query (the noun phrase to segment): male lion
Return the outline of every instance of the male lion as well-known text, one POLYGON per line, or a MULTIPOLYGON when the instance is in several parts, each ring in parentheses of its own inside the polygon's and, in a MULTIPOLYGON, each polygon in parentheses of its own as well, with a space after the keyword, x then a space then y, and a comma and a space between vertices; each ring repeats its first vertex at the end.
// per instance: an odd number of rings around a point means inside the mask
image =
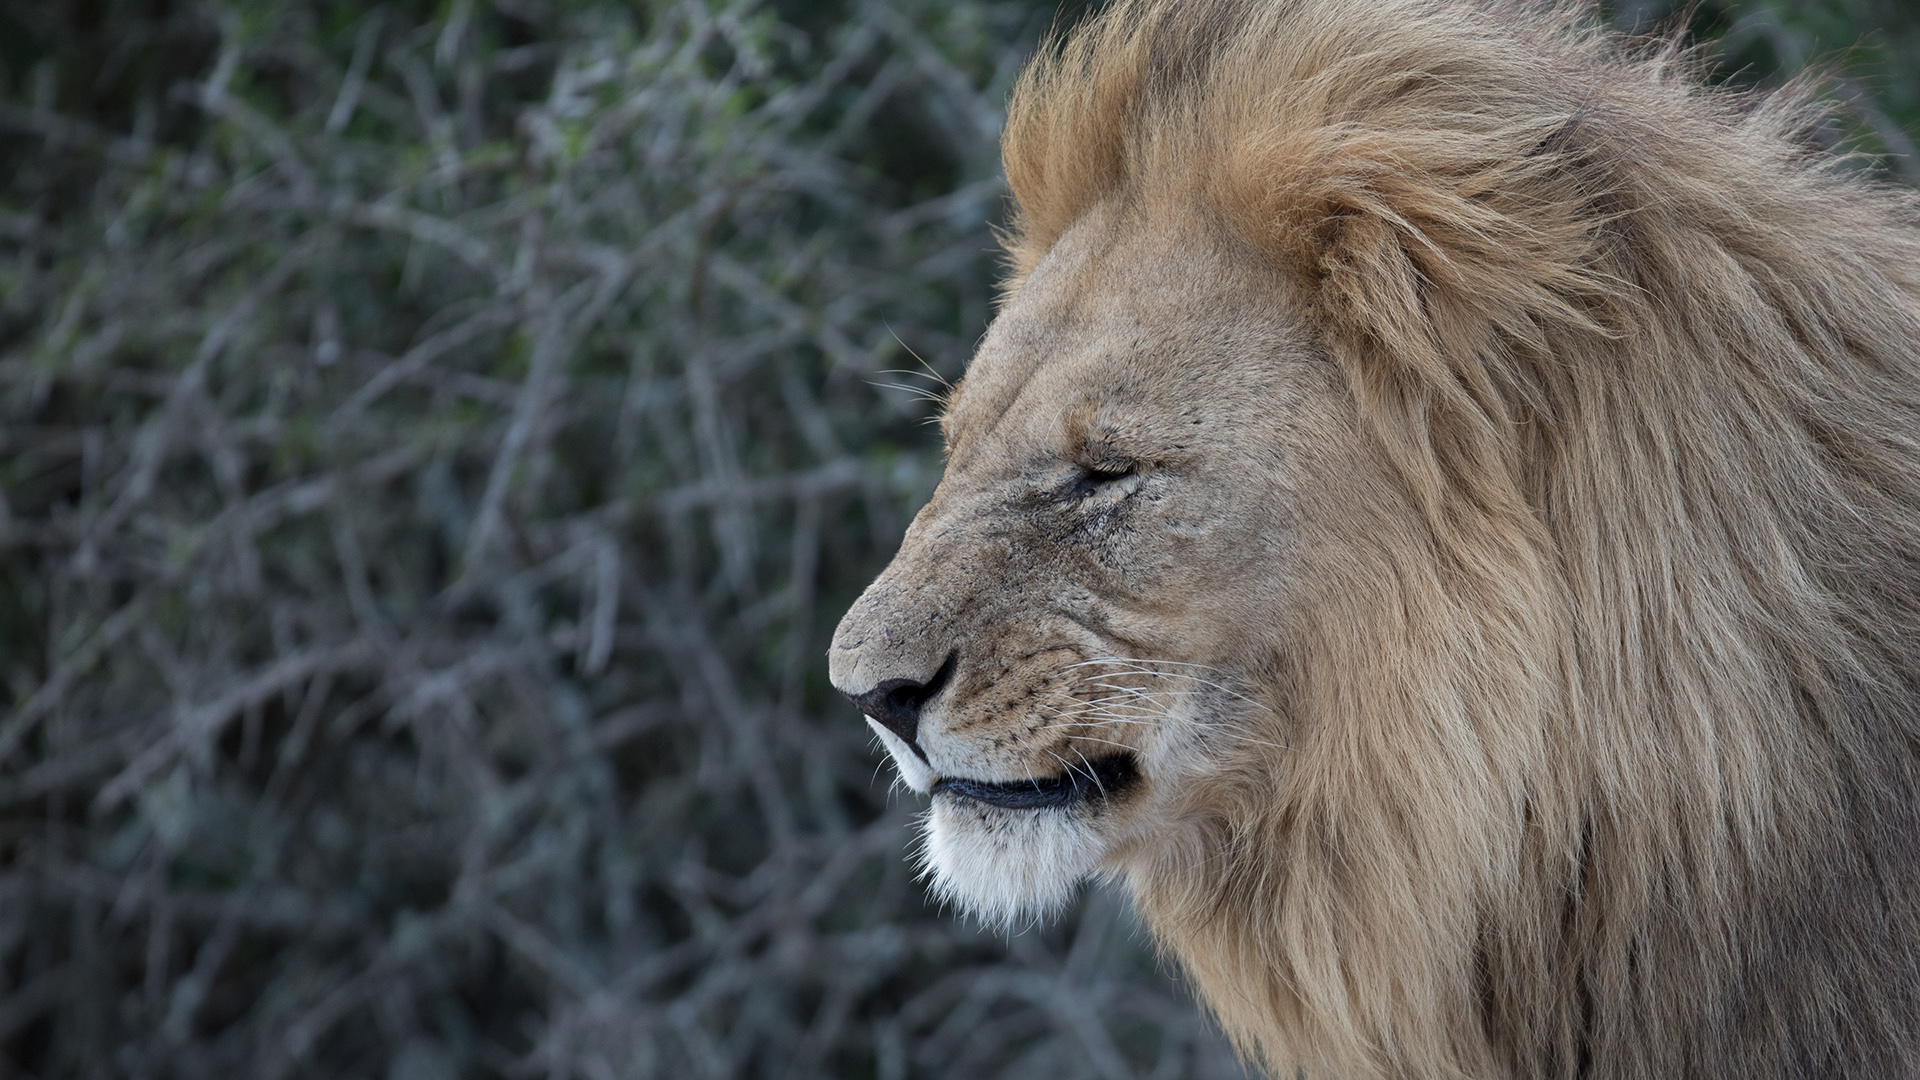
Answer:
POLYGON ((1008 919, 1057 907, 1087 875, 1119 878, 1237 1042, 1277 1071, 1332 1077, 1920 1077, 1920 211, 1911 197, 1844 170, 1810 138, 1822 118, 1803 89, 1749 96, 1704 89, 1673 50, 1626 47, 1563 6, 1434 0, 1123 0, 1034 61, 1013 95, 1003 157, 1019 208, 1007 301, 945 413, 948 470, 893 563, 843 620, 830 651, 832 681, 870 717, 908 785, 932 796, 926 856, 939 889, 976 913, 1008 919))

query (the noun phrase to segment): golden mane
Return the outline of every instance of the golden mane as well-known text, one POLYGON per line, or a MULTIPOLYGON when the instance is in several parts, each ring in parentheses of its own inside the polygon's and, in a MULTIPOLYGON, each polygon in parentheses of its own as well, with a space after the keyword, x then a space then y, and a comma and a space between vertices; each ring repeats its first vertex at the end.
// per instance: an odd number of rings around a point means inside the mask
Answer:
POLYGON ((1130 875, 1144 913, 1242 1046, 1281 1067, 1346 1076, 1894 1076, 1920 1063, 1920 230, 1913 196, 1848 170, 1809 137, 1822 115, 1806 87, 1750 96, 1704 88, 1678 49, 1629 46, 1564 5, 1426 0, 1121 0, 1040 55, 1014 90, 1002 153, 1020 214, 1008 240, 1014 291, 1071 225, 1101 204, 1190 207, 1299 283, 1315 338, 1341 368, 1367 427, 1424 517, 1394 555, 1390 585, 1356 589, 1351 609, 1318 613, 1296 665, 1301 711, 1282 789, 1218 790, 1195 813, 1210 842, 1130 875))

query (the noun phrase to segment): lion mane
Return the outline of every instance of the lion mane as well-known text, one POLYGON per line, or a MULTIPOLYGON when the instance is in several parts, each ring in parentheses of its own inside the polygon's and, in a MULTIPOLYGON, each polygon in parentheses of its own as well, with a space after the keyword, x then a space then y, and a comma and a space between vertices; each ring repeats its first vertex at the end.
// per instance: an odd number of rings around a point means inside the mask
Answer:
POLYGON ((1250 760, 1180 806, 1182 843, 1136 844, 1114 872, 1235 1041, 1278 1073, 1336 1077, 1920 1077, 1920 226, 1915 199, 1820 148, 1824 113, 1805 84, 1761 94, 1707 88, 1684 49, 1622 40, 1566 4, 1426 0, 1121 0, 1041 51, 1013 92, 1002 155, 1019 213, 1007 238, 1013 298, 1071 229, 1105 207, 1179 202, 1288 284, 1285 299, 1339 374, 1361 426, 1418 520, 1368 544, 1388 553, 1341 598, 1303 618, 1293 654, 1271 668, 1289 713, 1285 748, 1235 744, 1250 760))

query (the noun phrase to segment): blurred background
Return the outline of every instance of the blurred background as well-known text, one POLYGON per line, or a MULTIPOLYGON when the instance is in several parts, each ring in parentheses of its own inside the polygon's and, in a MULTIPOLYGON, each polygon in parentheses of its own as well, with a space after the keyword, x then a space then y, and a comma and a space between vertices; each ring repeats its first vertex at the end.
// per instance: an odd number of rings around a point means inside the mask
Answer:
MULTIPOLYGON (((897 791, 865 725, 825 683, 823 653, 837 616, 884 563, 941 468, 932 397, 959 372, 992 313, 995 225, 1007 214, 995 145, 1009 83, 1046 28, 1082 9, 1027 0, 0 0, 0 1077, 585 1078, 1240 1077, 1238 1065, 1111 890, 1095 889, 1061 922, 1006 937, 930 903, 911 862, 917 798, 897 791)), ((1828 135, 1866 170, 1920 177, 1920 9, 1907 0, 1651 0, 1607 10, 1626 29, 1694 33, 1729 81, 1764 85, 1816 64, 1839 111, 1828 135)))

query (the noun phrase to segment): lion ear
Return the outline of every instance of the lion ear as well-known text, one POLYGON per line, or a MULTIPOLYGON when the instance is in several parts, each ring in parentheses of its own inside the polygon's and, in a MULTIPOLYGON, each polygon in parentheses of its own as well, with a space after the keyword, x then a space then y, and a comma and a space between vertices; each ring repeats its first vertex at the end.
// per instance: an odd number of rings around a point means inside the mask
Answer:
POLYGON ((1320 130, 1267 145, 1241 174, 1240 212, 1253 214, 1276 257, 1307 283, 1321 331, 1348 371, 1363 410, 1376 414, 1375 430, 1402 444, 1397 454, 1436 498, 1448 472, 1500 465, 1487 455, 1512 456, 1513 431, 1531 406, 1538 408, 1533 368, 1569 333, 1605 333, 1596 317, 1609 295, 1597 259, 1600 217, 1589 210, 1580 171, 1564 152, 1539 153, 1542 137, 1525 132, 1362 133, 1320 130))

